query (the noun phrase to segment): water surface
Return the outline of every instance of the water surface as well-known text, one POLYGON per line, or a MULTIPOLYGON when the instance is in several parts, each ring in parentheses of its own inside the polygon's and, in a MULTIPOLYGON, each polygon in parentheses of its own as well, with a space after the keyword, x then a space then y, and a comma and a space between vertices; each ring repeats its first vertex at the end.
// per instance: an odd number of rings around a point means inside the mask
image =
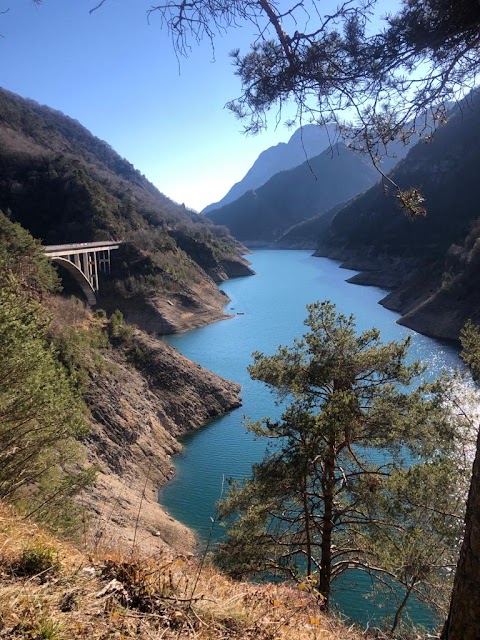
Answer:
MULTIPOLYGON (((306 304, 321 300, 329 300, 337 305, 338 310, 347 315, 354 313, 359 331, 374 327, 380 328, 383 341, 402 339, 408 335, 412 336, 411 359, 421 359, 428 363, 428 372, 433 378, 443 367, 452 368, 460 363, 455 349, 396 324, 397 314, 382 307, 377 302, 387 294, 381 289, 350 284, 344 281, 355 273, 340 268, 338 263, 329 259, 312 257, 309 251, 283 251, 259 250, 248 256, 257 275, 229 280, 221 285, 231 300, 225 310, 235 317, 184 334, 169 336, 167 340, 189 358, 222 376, 234 380, 242 385, 243 406, 184 438, 184 451, 175 458, 176 475, 161 493, 160 500, 171 515, 193 529, 201 539, 207 540, 215 513, 215 503, 221 495, 224 478, 242 478, 250 474, 251 464, 262 459, 266 441, 252 437, 243 426, 244 420, 279 416, 281 409, 275 406, 275 399, 263 383, 249 379, 247 368, 252 362, 252 353, 257 350, 271 355, 280 344, 288 344, 305 332, 306 304)), ((340 610, 355 621, 365 623, 375 616, 376 608, 360 594, 369 587, 361 576, 353 590, 351 585, 337 588, 335 599, 340 610)), ((428 624, 431 620, 427 612, 417 607, 412 612, 417 622, 428 624)), ((222 535, 222 530, 216 524, 214 539, 222 535)))

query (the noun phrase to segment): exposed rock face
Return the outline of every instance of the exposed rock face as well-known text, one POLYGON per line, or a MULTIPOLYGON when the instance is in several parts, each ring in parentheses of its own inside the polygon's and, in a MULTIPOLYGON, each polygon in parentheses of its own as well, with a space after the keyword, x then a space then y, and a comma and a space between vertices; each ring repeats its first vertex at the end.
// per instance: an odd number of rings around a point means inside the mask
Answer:
MULTIPOLYGON (((442 261, 431 263, 412 258, 403 258, 383 256, 371 257, 350 257, 342 262, 341 268, 361 271, 347 280, 351 284, 374 286, 393 291, 378 302, 384 306, 403 315, 397 322, 418 332, 436 338, 458 342, 461 329, 469 318, 476 324, 480 324, 480 293, 470 278, 457 278, 449 287, 444 284, 445 266, 442 261)), ((342 259, 342 251, 326 253, 318 250, 315 254, 335 259, 342 259)), ((347 250, 343 256, 349 255, 347 250)))
POLYGON ((173 292, 169 294, 158 294, 146 299, 140 295, 126 300, 108 295, 102 297, 101 306, 110 312, 119 309, 128 322, 151 334, 164 335, 193 329, 228 317, 223 310, 224 306, 228 303, 228 297, 215 286, 211 288, 207 283, 203 285, 187 287, 183 292, 173 292))
MULTIPOLYGON (((71 118, 0 88, 0 207, 47 244, 112 239, 125 241, 112 255, 110 275, 101 274, 99 306, 111 312, 119 308, 129 322, 154 335, 186 330, 226 317, 223 310, 228 299, 214 284, 236 273, 243 275, 251 272, 241 254, 243 247, 225 231, 163 195, 125 159, 71 118)), ((91 461, 99 466, 98 485, 85 496, 86 503, 98 517, 91 525, 99 537, 147 547, 169 544, 185 551, 194 544, 191 533, 164 513, 156 502, 157 490, 173 473, 170 457, 181 448, 176 438, 184 432, 202 425, 206 420, 239 405, 238 387, 190 362, 168 346, 137 331, 133 343, 113 348, 94 347, 87 357, 91 379, 86 399, 92 415, 92 432, 86 447, 91 461)), ((88 332, 92 318, 85 314, 80 320, 73 311, 71 319, 88 332)), ((64 316, 62 327, 69 324, 64 316)))
MULTIPOLYGON (((214 282, 221 282, 231 277, 235 277, 255 274, 249 267, 249 262, 242 257, 231 252, 228 257, 217 257, 211 246, 180 231, 175 231, 172 235, 174 236, 178 246, 190 256, 205 272, 214 282)), ((239 245, 239 252, 243 249, 242 245, 239 245)))
POLYGON ((256 274, 249 266, 249 262, 245 260, 241 262, 237 260, 227 259, 221 260, 221 264, 228 279, 229 278, 242 277, 256 274))
POLYGON ((169 345, 136 332, 133 347, 107 350, 101 371, 92 379, 87 397, 92 417, 92 431, 86 444, 90 460, 99 467, 97 483, 84 498, 87 508, 95 514, 91 526, 93 534, 104 544, 131 546, 135 543, 146 550, 158 549, 166 544, 182 552, 191 551, 194 547, 193 534, 163 511, 157 501, 158 489, 173 476, 172 455, 182 449, 177 438, 188 431, 200 427, 208 420, 240 405, 239 386, 221 378, 187 359, 169 345))
POLYGON ((254 274, 246 260, 239 255, 217 258, 207 244, 175 231, 175 238, 183 247, 171 251, 148 253, 129 243, 125 243, 112 257, 112 272, 110 276, 102 275, 99 296, 99 306, 111 313, 119 308, 128 322, 151 334, 163 335, 195 328, 226 318, 224 307, 229 298, 217 287, 216 282, 221 282, 231 277, 254 274), (168 269, 182 272, 182 283, 175 279, 168 269), (166 269, 162 263, 162 259, 168 261, 166 269))

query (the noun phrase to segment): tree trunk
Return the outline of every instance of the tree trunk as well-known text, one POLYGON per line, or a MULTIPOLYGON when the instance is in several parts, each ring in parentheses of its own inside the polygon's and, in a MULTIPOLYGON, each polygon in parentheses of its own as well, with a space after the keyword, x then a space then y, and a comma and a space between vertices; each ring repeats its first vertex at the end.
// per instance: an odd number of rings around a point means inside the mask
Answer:
POLYGON ((304 514, 305 524, 306 544, 307 566, 307 575, 311 577, 312 571, 312 557, 311 534, 310 517, 308 501, 307 490, 307 481, 306 474, 303 475, 302 494, 302 498, 304 514))
POLYGON ((449 614, 441 636, 441 640, 480 640, 480 634, 480 432, 478 433, 476 457, 474 463, 471 484, 467 502, 465 534, 456 571, 449 614))
POLYGON ((329 608, 331 589, 332 538, 333 524, 333 501, 335 482, 335 458, 333 452, 326 457, 325 466, 323 487, 324 495, 324 506, 320 569, 319 584, 319 591, 323 598, 323 607, 327 612, 329 608))
POLYGON ((416 577, 414 577, 410 585, 407 589, 404 597, 400 605, 397 609, 392 626, 390 632, 392 635, 395 631, 400 621, 402 612, 406 606, 412 592, 416 584, 416 577))

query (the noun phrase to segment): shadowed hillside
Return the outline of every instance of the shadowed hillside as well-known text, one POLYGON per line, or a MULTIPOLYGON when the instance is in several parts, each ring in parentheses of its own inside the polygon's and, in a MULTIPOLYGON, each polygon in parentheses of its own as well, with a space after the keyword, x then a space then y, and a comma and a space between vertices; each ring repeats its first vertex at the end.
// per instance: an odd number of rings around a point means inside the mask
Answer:
POLYGON ((405 315, 402 322, 422 332, 439 337, 456 339, 463 324, 468 317, 479 321, 478 266, 478 241, 480 234, 478 196, 478 168, 480 160, 480 95, 474 92, 452 110, 448 123, 437 131, 432 144, 417 144, 390 175, 402 190, 418 189, 425 198, 426 216, 410 220, 398 206, 394 190, 388 195, 379 183, 364 194, 354 199, 338 212, 330 212, 331 223, 320 217, 292 230, 282 240, 284 246, 314 237, 318 238, 318 253, 346 261, 347 266, 369 272, 352 278, 353 282, 391 287, 397 289, 382 302, 405 315))
POLYGON ((339 135, 335 124, 324 127, 311 124, 299 128, 293 134, 287 143, 280 143, 265 150, 261 153, 242 180, 233 185, 226 195, 219 201, 204 208, 203 215, 233 202, 248 191, 260 187, 278 172, 285 171, 300 165, 319 154, 332 144, 337 141, 339 135))
POLYGON ((227 226, 235 237, 242 241, 268 244, 275 240, 294 224, 332 207, 367 189, 378 179, 378 173, 361 158, 344 145, 339 143, 307 162, 293 169, 276 174, 265 184, 254 191, 250 191, 234 202, 208 214, 209 218, 219 224, 227 226))
POLYGON ((133 312, 133 298, 147 311, 134 314, 139 324, 162 330, 162 326, 170 331, 177 329, 177 320, 188 311, 199 324, 222 317, 225 300, 214 283, 230 276, 251 273, 245 261, 240 257, 238 244, 225 229, 218 228, 207 219, 194 213, 175 203, 161 193, 127 161, 119 156, 108 144, 95 137, 76 121, 56 111, 0 89, 0 208, 46 244, 115 239, 129 240, 132 246, 116 257, 124 268, 115 272, 121 276, 122 282, 115 286, 116 306, 121 307, 127 317, 133 312), (163 322, 162 302, 168 294, 169 305, 178 311, 171 320, 163 322))

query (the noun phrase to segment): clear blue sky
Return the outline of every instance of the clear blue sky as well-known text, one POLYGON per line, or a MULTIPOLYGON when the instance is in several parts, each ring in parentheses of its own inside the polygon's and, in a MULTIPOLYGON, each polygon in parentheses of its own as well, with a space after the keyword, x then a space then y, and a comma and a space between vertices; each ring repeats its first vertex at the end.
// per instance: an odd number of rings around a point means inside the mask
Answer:
MULTIPOLYGON (((237 46, 245 52, 252 38, 253 27, 231 29, 223 38, 216 39, 215 62, 209 44, 193 45, 191 57, 177 61, 166 31, 160 30, 160 18, 153 16, 148 26, 146 12, 152 3, 147 0, 107 0, 103 7, 90 16, 89 9, 96 5, 95 0, 44 0, 40 7, 34 7, 32 0, 0 0, 0 10, 9 10, 0 17, 0 86, 62 111, 80 122, 131 162, 166 195, 197 210, 222 197, 234 183, 241 179, 262 150, 281 141, 286 141, 292 133, 281 124, 276 128, 274 116, 267 132, 251 138, 241 134, 242 125, 223 105, 240 93, 240 85, 227 54, 237 46)), ((385 11, 397 2, 380 2, 385 11)))

